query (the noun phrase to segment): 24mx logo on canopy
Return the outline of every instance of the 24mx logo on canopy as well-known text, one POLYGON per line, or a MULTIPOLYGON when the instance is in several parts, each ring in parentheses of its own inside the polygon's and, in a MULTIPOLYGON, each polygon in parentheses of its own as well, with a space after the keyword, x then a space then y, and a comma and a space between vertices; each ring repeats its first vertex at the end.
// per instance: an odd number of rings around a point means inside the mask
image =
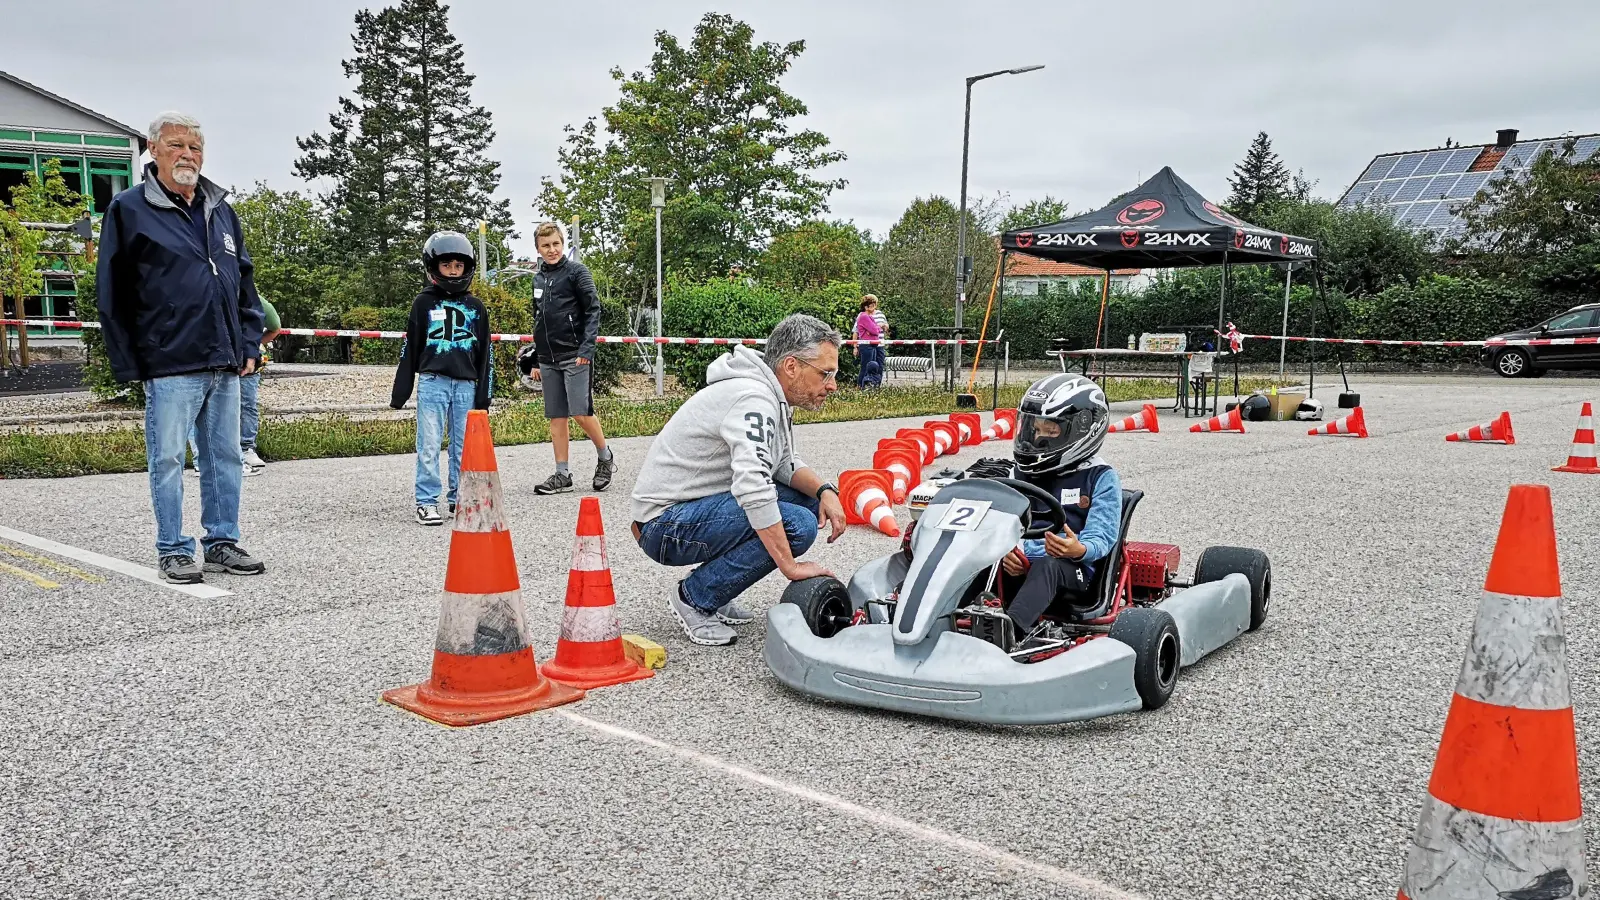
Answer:
POLYGON ((1174 246, 1211 247, 1210 234, 1198 232, 1152 232, 1143 234, 1143 245, 1148 246, 1174 246))
POLYGON ((1116 214, 1116 220, 1123 225, 1134 226, 1145 225, 1158 219, 1165 213, 1165 206, 1160 200, 1149 198, 1131 203, 1116 214))
MULTIPOLYGON (((1081 234, 1055 233, 1057 234, 1029 235, 1030 242, 1036 242, 1038 246, 1074 246, 1079 247, 1098 246, 1095 234, 1081 234)), ((1021 237, 1019 234, 1018 246, 1026 246, 1021 243, 1021 237)))

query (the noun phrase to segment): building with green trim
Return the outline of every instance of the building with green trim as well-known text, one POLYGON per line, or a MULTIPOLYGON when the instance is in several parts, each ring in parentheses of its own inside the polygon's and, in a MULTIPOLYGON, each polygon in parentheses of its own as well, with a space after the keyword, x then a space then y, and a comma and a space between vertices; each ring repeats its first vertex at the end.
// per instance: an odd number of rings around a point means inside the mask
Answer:
MULTIPOLYGON (((117 193, 136 182, 140 157, 146 148, 146 140, 140 131, 43 89, 0 70, 0 202, 9 203, 12 189, 23 183, 27 170, 42 175, 46 160, 59 160, 62 177, 70 189, 88 196, 91 214, 97 219, 117 193)), ((60 271, 60 275, 47 274, 43 295, 26 299, 28 317, 67 318, 77 315, 95 316, 93 310, 75 310, 76 287, 63 259, 50 262, 47 271, 60 271)), ((44 335, 54 329, 29 332, 44 335)))

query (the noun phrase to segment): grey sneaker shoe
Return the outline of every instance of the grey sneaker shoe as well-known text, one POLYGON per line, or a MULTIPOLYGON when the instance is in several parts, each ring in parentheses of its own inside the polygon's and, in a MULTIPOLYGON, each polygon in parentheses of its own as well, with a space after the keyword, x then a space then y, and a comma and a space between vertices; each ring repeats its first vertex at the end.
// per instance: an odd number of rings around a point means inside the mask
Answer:
POLYGON ((259 455, 255 448, 251 448, 243 452, 243 459, 246 466, 250 468, 264 468, 267 464, 259 455))
POLYGON ((162 557, 159 562, 159 572, 161 577, 168 582, 183 584, 203 583, 204 579, 202 570, 193 557, 186 554, 176 554, 162 557))
POLYGON ((261 471, 260 469, 254 468, 248 464, 244 464, 242 468, 242 477, 250 477, 257 476, 261 471))
POLYGON ((237 545, 232 543, 218 543, 206 549, 204 570, 208 572, 218 572, 239 575, 251 575, 260 574, 265 571, 264 563, 256 559, 237 545))
POLYGON ((426 506, 418 505, 415 514, 417 523, 426 526, 438 526, 443 524, 443 520, 436 506, 426 506))
POLYGON ((715 618, 726 624, 733 625, 741 625, 750 623, 756 618, 756 614, 736 601, 730 601, 715 612, 715 618))
POLYGON ((574 489, 570 473, 562 473, 558 472, 551 475, 548 479, 535 487, 535 494, 546 495, 564 492, 570 492, 574 489))
POLYGON ((603 491, 608 487, 617 468, 614 455, 610 458, 601 460, 597 464, 593 480, 593 490, 598 491, 603 491))
POLYGON ((720 622, 714 614, 703 612, 689 605, 683 600, 680 592, 675 590, 670 601, 671 608, 680 622, 687 636, 693 643, 706 646, 724 646, 736 642, 737 634, 728 626, 720 622))

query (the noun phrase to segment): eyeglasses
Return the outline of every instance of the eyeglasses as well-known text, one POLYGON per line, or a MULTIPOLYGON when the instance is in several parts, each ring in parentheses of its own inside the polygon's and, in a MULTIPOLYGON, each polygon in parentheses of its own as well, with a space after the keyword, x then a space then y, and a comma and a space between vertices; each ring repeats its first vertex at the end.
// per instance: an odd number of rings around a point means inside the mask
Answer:
POLYGON ((798 357, 793 357, 798 361, 807 366, 821 373, 824 377, 824 381, 832 381, 836 382, 838 371, 837 369, 829 370, 825 370, 805 360, 798 357))

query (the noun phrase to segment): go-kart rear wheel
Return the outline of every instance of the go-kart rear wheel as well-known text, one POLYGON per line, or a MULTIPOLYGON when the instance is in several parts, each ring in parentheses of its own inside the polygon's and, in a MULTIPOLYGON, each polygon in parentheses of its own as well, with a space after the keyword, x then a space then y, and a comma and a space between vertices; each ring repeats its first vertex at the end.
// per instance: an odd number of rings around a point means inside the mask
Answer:
POLYGON ((1134 683, 1145 709, 1156 709, 1165 704, 1175 689, 1181 666, 1181 649, 1179 632, 1172 616, 1163 609, 1136 607, 1122 610, 1113 621, 1109 636, 1126 644, 1135 651, 1134 683))
POLYGON ((812 633, 821 638, 829 638, 851 623, 854 610, 846 587, 836 579, 828 576, 820 576, 792 582, 785 590, 781 602, 791 603, 799 607, 803 618, 812 633))
POLYGON ((1264 552, 1256 549, 1224 546, 1214 546, 1204 549, 1197 562, 1193 584, 1200 584, 1218 581, 1233 573, 1245 574, 1250 586, 1250 631, 1259 629, 1267 617, 1271 600, 1272 578, 1270 560, 1264 552))

